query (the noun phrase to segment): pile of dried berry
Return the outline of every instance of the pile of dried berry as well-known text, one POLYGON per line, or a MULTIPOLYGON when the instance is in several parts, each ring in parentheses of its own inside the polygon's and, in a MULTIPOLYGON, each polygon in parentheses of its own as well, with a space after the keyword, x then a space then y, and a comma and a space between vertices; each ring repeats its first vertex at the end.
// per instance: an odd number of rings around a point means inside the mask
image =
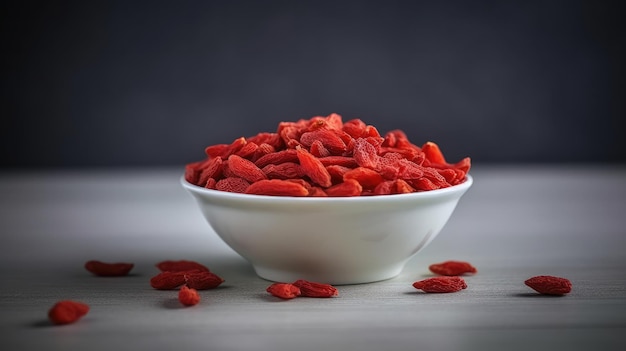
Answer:
POLYGON ((231 192, 264 195, 305 197, 381 195, 408 193, 446 188, 464 182, 471 166, 469 156, 456 163, 448 163, 438 145, 433 142, 427 142, 420 147, 412 143, 401 130, 390 131, 382 137, 374 126, 366 124, 359 119, 353 119, 344 123, 340 115, 334 113, 324 117, 319 116, 294 122, 280 122, 276 132, 264 132, 248 138, 241 137, 228 144, 219 144, 205 147, 206 159, 186 165, 185 178, 189 183, 210 189, 231 192))

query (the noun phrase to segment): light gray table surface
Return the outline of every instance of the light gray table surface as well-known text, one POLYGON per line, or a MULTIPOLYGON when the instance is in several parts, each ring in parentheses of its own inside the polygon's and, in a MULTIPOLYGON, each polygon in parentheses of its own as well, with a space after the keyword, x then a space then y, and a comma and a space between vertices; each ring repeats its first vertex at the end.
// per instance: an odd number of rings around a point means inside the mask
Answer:
POLYGON ((626 167, 590 166, 514 166, 500 167, 475 165, 472 171, 475 181, 438 237, 414 257, 397 278, 370 284, 339 286, 340 296, 330 299, 301 298, 282 302, 264 292, 270 282, 257 277, 249 264, 226 246, 208 227, 194 202, 179 184, 180 169, 0 172, 0 348, 8 350, 430 350, 626 350, 626 167), (175 291, 156 291, 149 286, 149 278, 158 272, 153 264, 164 259, 191 259, 204 263, 227 281, 217 289, 201 292, 201 304, 184 309, 177 303, 175 291), (478 268, 478 274, 466 277, 468 289, 452 294, 423 294, 411 287, 412 282, 429 276, 428 264, 450 259, 468 260, 478 268), (59 299, 76 299, 90 304, 91 312, 76 324, 55 327, 47 321, 47 310, 59 299), (563 297, 541 297, 524 285, 525 278, 544 274, 561 276, 571 279, 574 291, 563 297), (85 260, 133 261, 136 265, 131 276, 116 278, 94 277, 83 269, 85 260))

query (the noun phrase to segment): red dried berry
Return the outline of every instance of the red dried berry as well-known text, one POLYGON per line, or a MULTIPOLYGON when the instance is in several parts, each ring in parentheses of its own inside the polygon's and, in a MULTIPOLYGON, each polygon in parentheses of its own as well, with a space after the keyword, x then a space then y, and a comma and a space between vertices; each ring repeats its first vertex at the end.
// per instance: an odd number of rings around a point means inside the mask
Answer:
POLYGON ((58 325, 69 324, 75 322, 88 313, 90 307, 86 304, 81 302, 69 300, 63 300, 54 304, 52 308, 48 312, 48 317, 51 322, 58 325))
POLYGON ((278 165, 271 164, 263 167, 262 171, 266 174, 267 178, 272 179, 299 179, 304 175, 299 164, 291 162, 286 162, 278 165))
POLYGON ((463 278, 456 276, 442 276, 438 277, 434 277, 414 282, 413 287, 417 289, 422 290, 427 293, 447 293, 456 292, 461 290, 467 288, 467 286, 463 278))
POLYGON ((162 272, 151 278, 150 284, 154 289, 161 290, 169 290, 177 288, 185 283, 185 272, 176 272, 166 271, 162 272))
POLYGON ((327 157, 331 155, 331 152, 323 145, 321 141, 317 140, 314 140, 309 149, 310 153, 319 158, 323 157, 327 157))
POLYGON ((384 181, 383 177, 376 171, 372 169, 363 167, 358 167, 348 171, 342 176, 344 181, 348 179, 353 179, 359 182, 363 188, 369 188, 373 189, 379 184, 384 181))
POLYGON ((184 273, 184 277, 186 285, 190 288, 198 290, 204 290, 216 288, 224 282, 224 279, 215 274, 211 272, 205 271, 189 271, 184 273))
POLYGON ((278 297, 282 299, 292 299, 301 295, 301 290, 296 286, 292 284, 286 283, 274 283, 268 287, 266 291, 274 296, 278 297))
POLYGON ((446 164, 446 161, 442 152, 437 144, 429 141, 424 144, 421 148, 425 155, 428 160, 432 163, 442 164, 446 164))
POLYGON ((265 173, 256 165, 251 161, 241 157, 234 154, 228 157, 228 165, 230 170, 234 175, 247 181, 250 183, 253 183, 260 180, 267 179, 265 173))
POLYGON ((331 176, 319 159, 310 153, 305 149, 301 147, 297 147, 296 150, 297 154, 303 173, 311 179, 311 181, 323 187, 330 187, 332 184, 331 176))
POLYGON ((235 193, 244 193, 251 184, 243 178, 236 177, 227 177, 220 180, 216 182, 215 187, 216 190, 235 193))
POLYGON ((304 280, 298 280, 292 283, 292 284, 300 289, 301 296, 306 297, 326 298, 331 297, 338 296, 338 291, 336 288, 329 284, 320 283, 316 282, 312 282, 304 280))
POLYGON ((265 195, 276 196, 295 196, 299 197, 306 196, 310 193, 303 185, 289 180, 272 179, 270 180, 261 180, 250 185, 246 190, 247 194, 265 195))
POLYGON ((295 149, 287 149, 285 150, 278 151, 271 153, 267 154, 259 158, 255 161, 255 165, 260 168, 262 168, 270 164, 276 164, 274 165, 280 164, 286 162, 297 162, 298 158, 295 149))
POLYGON ((107 263, 95 260, 91 260, 85 263, 85 269, 95 275, 100 276, 127 276, 134 266, 134 263, 107 263))
POLYGON ((550 295, 563 295, 567 294, 571 292, 572 286, 571 282, 565 278, 553 276, 542 275, 530 278, 525 281, 525 284, 534 290, 541 294, 550 295))
POLYGON ((354 147, 353 156, 357 164, 362 167, 368 168, 375 169, 378 163, 378 159, 379 157, 377 153, 376 147, 363 138, 359 138, 354 140, 354 147))
POLYGON ((212 178, 215 179, 221 177, 224 166, 224 163, 221 157, 218 157, 210 159, 208 161, 200 173, 198 181, 198 185, 206 187, 207 182, 212 178))
POLYGON ((330 152, 332 154, 339 155, 345 151, 346 151, 346 145, 336 132, 328 129, 318 129, 311 132, 306 132, 301 135, 300 140, 301 144, 305 146, 310 148, 315 141, 322 144, 323 148, 330 152))
POLYGON ((394 183, 393 185, 394 193, 399 194, 410 193, 415 192, 415 189, 408 184, 405 180, 401 179, 397 179, 394 183))
POLYGON ((393 194, 394 192, 395 186, 395 182, 393 181, 385 181, 381 183, 374 189, 374 194, 377 195, 386 195, 393 194))
POLYGON ((185 285, 183 285, 180 289, 178 295, 178 299, 180 303, 186 306, 192 306, 198 304, 200 301, 200 296, 197 290, 189 287, 185 285))
POLYGON ((343 182, 330 187, 325 190, 327 196, 334 197, 341 197, 360 196, 363 190, 363 188, 359 182, 353 179, 347 179, 343 182))
POLYGON ((472 274, 477 273, 477 269, 468 262, 460 261, 445 261, 445 262, 433 264, 429 266, 429 270, 435 274, 446 276, 457 276, 462 275, 468 273, 472 274))
POLYGON ((187 260, 167 260, 159 262, 155 265, 159 270, 163 272, 168 271, 172 272, 189 271, 194 270, 207 271, 211 271, 207 267, 195 261, 187 260))
POLYGON ((329 156, 327 157, 323 157, 319 158, 319 161, 326 167, 334 165, 346 167, 351 168, 357 167, 358 166, 354 158, 353 157, 341 156, 329 156))
POLYGON ((248 158, 255 154, 259 147, 255 142, 252 142, 248 140, 248 141, 245 146, 244 146, 238 151, 234 154, 243 158, 248 158))

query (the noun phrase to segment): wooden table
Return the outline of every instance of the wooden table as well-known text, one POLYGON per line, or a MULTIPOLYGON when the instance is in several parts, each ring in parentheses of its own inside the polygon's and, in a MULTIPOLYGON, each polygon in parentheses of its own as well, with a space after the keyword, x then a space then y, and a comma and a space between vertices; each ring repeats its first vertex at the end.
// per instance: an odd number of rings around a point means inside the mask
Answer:
POLYGON ((592 166, 477 166, 473 168, 474 185, 462 199, 450 221, 433 243, 415 256, 398 278, 365 285, 339 286, 340 297, 329 299, 302 298, 281 302, 264 291, 270 283, 256 276, 248 263, 227 247, 208 227, 192 199, 179 185, 180 169, 4 172, 0 176, 0 264, 0 344, 3 350, 447 350, 626 350, 626 167, 592 166), (220 288, 201 292, 202 303, 190 308, 179 306, 175 291, 156 291, 147 282, 157 271, 153 264, 164 259, 188 259, 200 261, 227 280, 220 288), (449 259, 468 260, 478 268, 478 274, 466 277, 468 289, 452 294, 423 294, 411 287, 412 282, 429 276, 428 265, 449 259), (77 323, 59 327, 47 322, 47 310, 59 299, 76 299, 90 304, 91 312, 77 323), (561 297, 539 296, 523 284, 525 278, 544 274, 568 277, 574 285, 571 294, 561 297), (84 262, 93 258, 105 261, 130 261, 136 264, 131 276, 118 278, 94 277, 83 269, 84 262))

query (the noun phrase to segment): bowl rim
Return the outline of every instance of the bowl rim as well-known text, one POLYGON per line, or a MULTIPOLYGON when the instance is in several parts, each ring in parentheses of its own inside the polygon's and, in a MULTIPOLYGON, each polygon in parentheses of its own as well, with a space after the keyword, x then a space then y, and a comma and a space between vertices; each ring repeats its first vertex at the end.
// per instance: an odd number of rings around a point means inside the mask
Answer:
POLYGON ((236 201, 255 201, 277 203, 287 202, 292 203, 343 203, 366 202, 370 203, 379 201, 384 202, 391 200, 411 200, 437 198, 458 193, 462 194, 472 186, 473 182, 473 177, 469 174, 466 175, 466 180, 462 183, 445 188, 411 193, 367 196, 337 197, 308 197, 286 196, 278 196, 234 193, 205 188, 188 182, 183 174, 180 178, 180 182, 184 188, 193 193, 220 199, 236 201))

